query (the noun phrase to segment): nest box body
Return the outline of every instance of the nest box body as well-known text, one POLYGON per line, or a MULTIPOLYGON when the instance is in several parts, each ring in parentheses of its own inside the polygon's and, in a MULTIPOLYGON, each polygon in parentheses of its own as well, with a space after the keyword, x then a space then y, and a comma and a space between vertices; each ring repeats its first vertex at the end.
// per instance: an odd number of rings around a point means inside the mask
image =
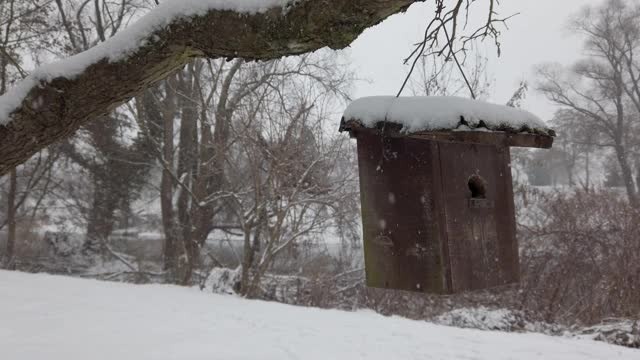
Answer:
POLYGON ((531 114, 514 109, 457 98, 396 98, 379 97, 358 100, 350 106, 342 120, 341 131, 347 131, 357 139, 367 286, 373 287, 444 294, 483 289, 519 282, 519 264, 510 160, 510 146, 551 148, 554 133, 531 114), (515 117, 508 121, 502 117, 515 117))

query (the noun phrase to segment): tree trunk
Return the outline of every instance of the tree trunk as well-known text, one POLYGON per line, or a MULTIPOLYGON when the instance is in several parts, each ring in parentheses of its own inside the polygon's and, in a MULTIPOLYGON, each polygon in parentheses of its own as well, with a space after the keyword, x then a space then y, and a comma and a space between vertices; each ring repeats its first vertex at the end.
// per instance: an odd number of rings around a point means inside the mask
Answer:
POLYGON ((176 76, 172 75, 161 87, 165 92, 165 98, 161 101, 156 98, 157 89, 147 89, 142 96, 136 99, 138 118, 142 131, 146 132, 148 137, 147 149, 159 162, 162 168, 161 180, 159 192, 161 211, 161 216, 164 235, 163 252, 163 268, 167 274, 167 281, 177 284, 178 251, 178 228, 176 223, 173 199, 176 183, 174 179, 174 154, 175 148, 174 143, 175 119, 177 115, 177 100, 175 90, 176 85, 175 80, 176 76))
POLYGON ((193 191, 194 176, 197 172, 197 144, 198 140, 197 125, 197 106, 193 103, 191 98, 193 83, 190 72, 186 71, 179 74, 178 83, 180 96, 181 120, 179 140, 180 147, 177 176, 182 180, 181 188, 179 192, 177 208, 178 212, 178 222, 181 228, 181 251, 178 282, 183 285, 189 285, 192 279, 192 275, 198 260, 195 255, 197 249, 194 238, 193 205, 192 191, 193 191))
POLYGON ((615 150, 621 171, 622 178, 624 183, 629 201, 631 205, 635 207, 639 207, 640 203, 639 203, 631 167, 629 164, 627 155, 623 146, 616 146, 615 150))
POLYGON ((636 192, 639 193, 640 193, 640 161, 636 160, 635 164, 636 172, 635 178, 636 184, 636 192))
POLYGON ((572 187, 575 185, 574 176, 575 163, 572 162, 566 166, 566 170, 568 177, 569 186, 572 187))
POLYGON ((252 284, 251 273, 253 266, 255 254, 255 250, 251 243, 251 229, 243 229, 244 235, 243 251, 242 266, 240 294, 246 297, 250 297, 252 290, 252 284))
MULTIPOLYGON (((177 236, 173 203, 174 182, 172 174, 174 161, 174 146, 173 142, 174 128, 174 121, 175 111, 168 110, 164 115, 163 124, 163 155, 164 166, 162 174, 160 193, 162 222, 165 237, 164 252, 164 269, 169 272, 175 277, 178 264, 178 240, 177 236)), ((175 98, 169 99, 169 101, 174 102, 175 98)), ((173 104, 174 109, 176 104, 173 104)))
POLYGON ((586 185, 586 192, 590 192, 591 185, 590 184, 590 151, 587 150, 585 160, 586 185))
MULTIPOLYGON (((224 58, 241 58, 255 60, 266 60, 310 52, 326 46, 335 49, 345 48, 365 29, 378 23, 393 14, 405 10, 417 0, 329 0, 325 1, 296 1, 285 9, 275 8, 267 12, 254 14, 238 14, 231 11, 213 10, 191 18, 179 17, 149 36, 148 41, 140 41, 141 46, 117 61, 101 60, 70 79, 60 77, 51 80, 35 77, 20 85, 27 93, 18 108, 10 114, 10 123, 0 127, 0 175, 7 173, 10 169, 22 163, 38 151, 59 140, 68 137, 89 120, 108 113, 117 106, 129 100, 149 85, 163 78, 195 57, 224 58)), ((124 32, 107 41, 119 41, 118 36, 128 36, 124 32)), ((1 118, 0 123, 6 123, 9 119, 1 118)))
POLYGON ((94 193, 87 226, 86 240, 84 244, 84 250, 90 253, 96 253, 101 252, 103 241, 106 241, 113 230, 114 220, 114 214, 116 207, 114 201, 115 195, 110 193, 110 190, 107 184, 99 179, 99 175, 94 174, 94 193))
POLYGON ((6 250, 6 263, 10 268, 12 265, 15 253, 17 215, 16 203, 17 187, 17 175, 16 168, 13 168, 10 172, 10 181, 7 202, 7 222, 8 228, 6 250))

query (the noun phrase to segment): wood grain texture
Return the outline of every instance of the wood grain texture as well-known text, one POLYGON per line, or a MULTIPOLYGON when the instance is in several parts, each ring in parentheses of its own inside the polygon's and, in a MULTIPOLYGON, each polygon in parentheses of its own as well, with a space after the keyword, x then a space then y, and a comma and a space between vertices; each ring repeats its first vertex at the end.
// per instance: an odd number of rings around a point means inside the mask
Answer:
POLYGON ((465 142, 438 141, 408 137, 382 137, 372 132, 357 132, 362 210, 362 217, 367 285, 373 287, 440 294, 450 294, 496 287, 516 283, 519 279, 519 264, 509 147, 465 142))

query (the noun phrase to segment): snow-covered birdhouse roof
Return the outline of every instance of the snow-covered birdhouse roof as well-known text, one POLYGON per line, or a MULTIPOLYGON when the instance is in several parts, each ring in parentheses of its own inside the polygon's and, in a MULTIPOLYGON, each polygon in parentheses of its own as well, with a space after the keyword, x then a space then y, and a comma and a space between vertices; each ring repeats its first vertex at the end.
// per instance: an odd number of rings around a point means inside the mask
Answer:
POLYGON ((555 136, 555 132, 546 126, 542 120, 530 112, 511 107, 458 97, 409 97, 378 96, 362 98, 355 101, 347 108, 343 116, 340 131, 352 131, 358 128, 375 128, 379 129, 385 124, 393 124, 401 134, 409 135, 419 133, 440 132, 469 131, 499 132, 515 134, 529 134, 546 136, 550 137, 555 136))

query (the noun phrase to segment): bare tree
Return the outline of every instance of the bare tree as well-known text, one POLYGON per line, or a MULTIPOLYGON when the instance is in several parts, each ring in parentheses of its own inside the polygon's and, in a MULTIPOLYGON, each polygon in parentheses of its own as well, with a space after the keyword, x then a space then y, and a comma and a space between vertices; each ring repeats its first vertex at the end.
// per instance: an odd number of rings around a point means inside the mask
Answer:
POLYGON ((165 239, 165 267, 175 282, 190 283, 194 272, 199 266, 200 253, 209 234, 216 229, 242 228, 238 218, 230 213, 226 194, 236 185, 244 182, 244 177, 236 173, 237 180, 230 179, 228 172, 236 166, 232 154, 245 135, 234 131, 234 124, 248 117, 254 123, 261 122, 269 110, 266 104, 286 101, 284 92, 288 83, 303 83, 314 88, 322 83, 326 93, 343 94, 350 79, 344 75, 344 70, 326 55, 303 56, 294 60, 280 60, 263 63, 249 63, 239 60, 229 63, 221 61, 195 61, 160 85, 136 100, 141 130, 150 134, 151 147, 163 170, 160 193, 165 239))
MULTIPOLYGON (((42 26, 39 26, 39 22, 46 11, 47 2, 37 0, 23 1, 7 0, 0 3, 0 95, 4 94, 13 81, 27 76, 21 64, 20 52, 34 46, 33 35, 43 31, 42 26)), ((23 204, 31 189, 38 183, 42 176, 36 169, 27 182, 27 190, 19 195, 18 170, 16 166, 9 169, 9 176, 6 209, 6 220, 0 224, 0 229, 6 225, 8 229, 6 250, 4 255, 8 263, 12 261, 16 245, 16 234, 19 208, 23 204)))
POLYGON ((584 115, 574 111, 565 109, 557 112, 552 121, 555 129, 559 132, 558 143, 559 147, 564 153, 563 159, 569 178, 570 185, 579 185, 588 193, 593 185, 591 163, 593 155, 598 149, 596 145, 600 140, 601 134, 593 131, 588 126, 589 122, 584 120, 584 115), (583 177, 577 173, 579 170, 583 172, 583 177))
POLYGON ((637 131, 640 124, 640 84, 639 63, 634 56, 640 45, 640 31, 638 25, 640 18, 640 8, 636 1, 610 0, 600 6, 586 7, 572 23, 575 31, 584 35, 586 39, 585 46, 587 58, 578 62, 568 71, 552 65, 543 66, 539 70, 540 83, 538 87, 551 101, 573 111, 582 120, 580 124, 574 122, 570 126, 579 126, 599 135, 593 144, 599 147, 612 149, 619 165, 629 201, 636 206, 640 206, 633 175, 632 156, 638 145, 637 131))
POLYGON ((343 152, 348 151, 347 138, 326 137, 324 121, 329 118, 325 108, 327 99, 341 93, 340 89, 348 79, 339 73, 333 74, 326 70, 337 68, 329 63, 315 63, 317 68, 325 67, 325 75, 317 71, 311 81, 303 76, 280 78, 264 91, 254 95, 253 100, 233 126, 236 142, 233 158, 229 163, 233 186, 222 195, 240 225, 244 237, 240 293, 251 298, 261 293, 261 280, 276 260, 316 236, 324 234, 337 216, 342 216, 342 203, 350 201, 343 190, 355 181, 355 172, 339 172, 338 166, 343 152))
MULTIPOLYGON (((136 198, 144 181, 144 177, 149 167, 148 160, 141 148, 146 140, 142 138, 145 134, 136 132, 132 127, 133 122, 125 109, 117 109, 108 115, 100 116, 99 120, 83 126, 77 136, 63 144, 62 150, 65 155, 89 173, 91 177, 92 195, 85 217, 87 231, 86 236, 85 249, 94 252, 101 249, 104 242, 114 229, 117 209, 126 215, 129 211, 130 202, 136 198), (136 135, 127 136, 128 132, 136 135)), ((145 3, 143 0, 126 0, 115 3, 97 0, 87 1, 63 1, 57 0, 55 5, 57 20, 61 25, 59 31, 67 41, 60 41, 58 46, 51 49, 61 55, 80 53, 112 37, 132 19, 136 17, 145 3)))

